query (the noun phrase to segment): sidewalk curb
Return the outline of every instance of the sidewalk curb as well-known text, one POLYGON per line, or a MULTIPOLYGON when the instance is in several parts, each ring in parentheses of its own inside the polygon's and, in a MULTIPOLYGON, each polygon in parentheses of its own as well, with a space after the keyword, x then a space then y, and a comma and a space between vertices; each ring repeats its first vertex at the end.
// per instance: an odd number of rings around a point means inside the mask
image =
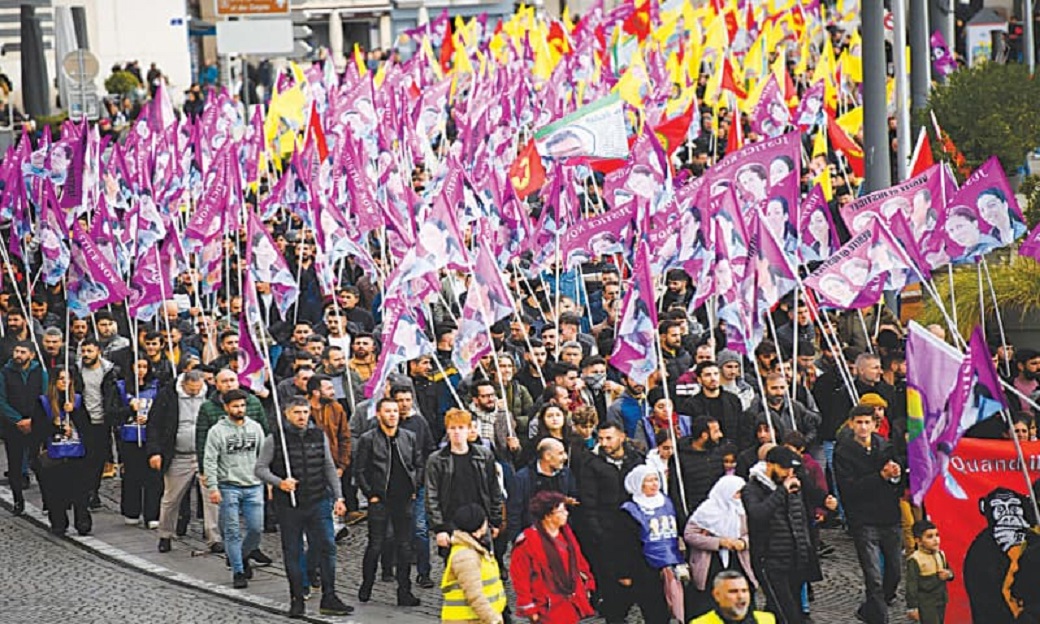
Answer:
MULTIPOLYGON (((80 536, 71 531, 64 539, 79 548, 117 565, 130 567, 147 576, 188 589, 198 591, 229 600, 235 603, 264 611, 274 615, 287 617, 288 600, 284 603, 257 596, 250 596, 246 593, 196 578, 153 563, 114 547, 94 536, 80 536)), ((50 528, 49 520, 42 510, 27 501, 22 517, 37 526, 46 530, 50 528)), ((301 621, 322 624, 361 624, 358 620, 351 618, 334 618, 308 614, 298 619, 301 621)), ((8 486, 0 486, 0 505, 9 513, 13 508, 13 494, 8 486)), ((48 537, 55 537, 48 531, 48 537)))

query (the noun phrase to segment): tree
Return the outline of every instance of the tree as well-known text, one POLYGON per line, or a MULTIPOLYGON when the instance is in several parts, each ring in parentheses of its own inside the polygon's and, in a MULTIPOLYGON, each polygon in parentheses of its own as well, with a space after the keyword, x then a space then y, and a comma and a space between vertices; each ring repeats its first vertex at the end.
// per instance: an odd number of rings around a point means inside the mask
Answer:
MULTIPOLYGON (((1040 146, 1040 81, 1030 77, 1027 66, 1020 64, 983 63, 974 67, 962 69, 951 74, 946 84, 933 88, 929 104, 929 112, 934 112, 940 125, 962 152, 971 168, 976 168, 993 155, 997 156, 1006 172, 1013 173, 1021 167, 1028 152, 1040 146)), ((936 154, 942 153, 938 143, 933 143, 936 154)))
POLYGON ((131 93, 136 89, 142 86, 134 75, 126 71, 115 71, 105 81, 104 85, 108 93, 114 95, 124 96, 131 93))

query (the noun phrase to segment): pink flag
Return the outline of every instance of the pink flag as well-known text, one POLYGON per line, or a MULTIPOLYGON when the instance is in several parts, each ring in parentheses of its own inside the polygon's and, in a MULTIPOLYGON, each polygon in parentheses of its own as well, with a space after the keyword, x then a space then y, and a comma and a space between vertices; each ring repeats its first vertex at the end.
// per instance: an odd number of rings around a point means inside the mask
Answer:
POLYGON ((951 73, 957 70, 958 66, 956 59, 949 48, 944 36, 940 30, 936 30, 930 37, 932 65, 933 70, 939 78, 944 78, 951 73))
POLYGON ((630 286, 623 299, 619 329, 610 359, 611 364, 638 384, 646 385, 648 378, 658 369, 657 338, 657 314, 654 299, 653 280, 650 269, 651 263, 650 254, 647 243, 640 241, 636 249, 635 259, 630 286))
POLYGON ((397 299, 386 302, 396 301, 388 307, 400 308, 390 321, 389 330, 384 333, 382 339, 383 348, 381 352, 374 371, 365 388, 365 395, 371 397, 382 397, 386 380, 390 373, 400 365, 424 355, 432 355, 436 351, 419 323, 420 319, 413 311, 404 308, 404 303, 397 299))
POLYGON ((839 242, 829 207, 824 197, 822 189, 819 185, 815 185, 800 205, 798 219, 798 230, 800 241, 798 255, 802 263, 819 262, 830 257, 838 248, 839 242))
POLYGON ((70 311, 79 318, 83 318, 109 304, 126 298, 130 293, 116 271, 105 259, 101 251, 80 226, 78 221, 73 221, 72 233, 71 266, 67 285, 68 291, 68 303, 70 311))
POLYGON ((490 251, 482 243, 477 251, 472 270, 472 280, 467 291, 458 333, 452 355, 453 361, 464 378, 472 372, 474 363, 492 350, 489 329, 497 321, 514 313, 509 294, 490 251))
POLYGON ((167 239, 161 246, 155 245, 138 257, 132 279, 127 304, 129 314, 138 320, 143 321, 153 319, 164 299, 171 296, 173 290, 170 277, 174 272, 170 255, 170 243, 167 239))
POLYGON ((783 94, 774 74, 770 74, 752 114, 752 130, 762 136, 772 138, 782 135, 791 122, 791 114, 783 98, 783 94))
POLYGON ((270 284, 272 295, 282 317, 286 317, 288 310, 297 299, 299 294, 299 285, 282 255, 257 215, 253 211, 248 211, 247 219, 246 254, 250 271, 256 281, 270 284))

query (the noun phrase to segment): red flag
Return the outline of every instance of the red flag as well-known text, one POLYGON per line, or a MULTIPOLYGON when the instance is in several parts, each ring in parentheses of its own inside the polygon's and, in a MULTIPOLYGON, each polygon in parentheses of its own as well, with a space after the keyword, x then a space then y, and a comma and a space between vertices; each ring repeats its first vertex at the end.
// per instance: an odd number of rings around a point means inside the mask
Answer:
POLYGON ((827 124, 828 136, 833 150, 842 152, 848 162, 856 177, 861 178, 865 176, 865 162, 863 149, 852 139, 848 136, 845 132, 836 122, 833 116, 828 111, 827 120, 827 124))
POLYGON ((645 40, 650 32, 650 0, 644 0, 643 4, 635 9, 623 23, 624 32, 634 35, 641 41, 645 40))
POLYGON ((450 22, 445 25, 445 33, 441 45, 439 60, 442 70, 446 73, 449 71, 454 54, 455 46, 450 22))
POLYGON ((726 154, 733 154, 740 150, 744 144, 744 139, 741 115, 739 111, 734 111, 727 139, 726 154))
POLYGON ((745 99, 748 95, 745 89, 736 82, 732 65, 729 59, 725 58, 721 86, 721 90, 728 90, 735 94, 738 98, 745 99))
POLYGON ((940 140, 943 151, 951 160, 957 171, 964 179, 971 175, 972 171, 963 154, 956 146, 949 136, 939 125, 934 113, 934 111, 931 115, 933 125, 938 139, 940 140))
POLYGON ((734 11, 730 11, 724 14, 724 21, 727 29, 728 41, 732 43, 736 34, 740 30, 740 26, 738 22, 737 17, 734 11))
POLYGON ((329 151, 319 115, 316 109, 316 105, 312 101, 310 116, 308 126, 308 135, 307 142, 312 143, 317 151, 320 162, 326 161, 329 151))
POLYGON ((546 179, 546 172, 536 148, 533 138, 526 146, 519 151, 517 157, 511 165, 509 171, 510 180, 518 197, 522 200, 542 187, 546 179))
POLYGON ((909 177, 913 178, 922 173, 931 166, 935 164, 932 150, 930 144, 930 139, 926 129, 922 127, 911 159, 910 168, 911 172, 909 177))
POLYGON ((653 129, 666 153, 670 156, 685 140, 690 126, 692 122, 695 108, 695 100, 692 99, 685 112, 673 118, 662 123, 653 129))

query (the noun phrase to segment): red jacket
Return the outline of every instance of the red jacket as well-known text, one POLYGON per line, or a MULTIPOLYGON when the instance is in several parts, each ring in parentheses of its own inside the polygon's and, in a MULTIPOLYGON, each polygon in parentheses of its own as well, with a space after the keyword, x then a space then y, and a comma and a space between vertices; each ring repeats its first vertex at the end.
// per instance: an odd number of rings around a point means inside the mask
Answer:
POLYGON ((595 583, 589 566, 569 525, 563 525, 561 533, 577 551, 576 558, 579 575, 573 595, 565 596, 555 593, 548 579, 550 575, 549 562, 536 528, 532 526, 524 530, 515 542, 510 564, 510 574, 517 599, 516 615, 522 618, 529 618, 537 613, 541 622, 556 624, 573 624, 596 613, 589 600, 589 593, 595 589, 595 583))

